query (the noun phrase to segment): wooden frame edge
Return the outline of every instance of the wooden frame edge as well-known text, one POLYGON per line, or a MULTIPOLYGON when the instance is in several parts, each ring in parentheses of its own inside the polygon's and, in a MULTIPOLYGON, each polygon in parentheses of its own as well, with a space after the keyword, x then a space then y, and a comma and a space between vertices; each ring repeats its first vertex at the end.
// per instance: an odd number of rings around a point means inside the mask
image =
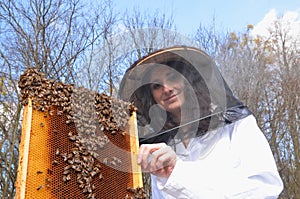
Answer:
POLYGON ((24 199, 25 197, 26 185, 27 175, 28 155, 29 151, 30 135, 31 131, 32 113, 32 103, 31 99, 28 99, 28 105, 24 108, 22 125, 22 129, 21 142, 19 148, 19 162, 17 176, 17 180, 15 185, 16 187, 16 194, 15 198, 18 199, 24 199))
POLYGON ((137 163, 137 157, 139 148, 138 133, 137 123, 136 112, 133 112, 133 113, 129 121, 130 129, 130 138, 131 152, 131 156, 132 166, 133 184, 134 188, 141 187, 143 187, 142 173, 141 168, 137 163))

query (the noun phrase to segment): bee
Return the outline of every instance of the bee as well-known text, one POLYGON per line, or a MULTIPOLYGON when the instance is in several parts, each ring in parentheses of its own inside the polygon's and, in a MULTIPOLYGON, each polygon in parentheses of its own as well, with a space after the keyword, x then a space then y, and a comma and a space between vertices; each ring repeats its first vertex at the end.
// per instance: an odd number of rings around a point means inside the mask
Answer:
POLYGON ((60 154, 58 147, 55 154, 58 155, 59 155, 59 152, 60 154))
POLYGON ((82 176, 78 177, 80 176, 77 177, 77 182, 80 184, 84 184, 84 182, 82 180, 82 176))
POLYGON ((104 179, 103 174, 101 172, 99 175, 99 179, 101 180, 104 179))
POLYGON ((67 180, 66 181, 66 176, 64 174, 63 179, 63 181, 66 182, 67 180))
POLYGON ((39 190, 44 186, 42 185, 41 185, 37 187, 37 190, 39 190))
POLYGON ((125 199, 130 199, 130 198, 128 194, 126 194, 125 199))
POLYGON ((69 159, 68 162, 70 164, 74 164, 74 157, 73 159, 69 159))
POLYGON ((91 171, 90 173, 91 177, 93 177, 98 173, 95 171, 91 171))
POLYGON ((50 179, 48 178, 45 179, 46 184, 49 184, 50 183, 50 179))
POLYGON ((52 163, 53 165, 57 165, 58 163, 57 159, 56 161, 55 159, 52 163))
POLYGON ((72 166, 71 165, 67 165, 64 169, 65 170, 69 170, 72 166))
POLYGON ((73 150, 72 152, 75 156, 79 154, 80 153, 76 150, 73 150))
POLYGON ((66 170, 62 173, 65 175, 69 174, 71 172, 68 170, 66 170))
POLYGON ((110 164, 114 166, 117 166, 117 163, 115 161, 111 161, 110 164))
POLYGON ((72 152, 71 154, 70 152, 67 156, 67 159, 71 159, 73 156, 72 152))
POLYGON ((38 111, 45 112, 46 111, 44 107, 43 106, 39 106, 38 109, 38 111))
POLYGON ((75 171, 80 172, 81 171, 81 167, 80 166, 76 166, 72 165, 75 167, 72 167, 75 171))
POLYGON ((73 122, 72 120, 66 120, 66 124, 69 124, 73 122))
POLYGON ((77 158, 74 158, 74 162, 77 163, 81 163, 81 159, 80 161, 79 157, 75 157, 77 158))
POLYGON ((54 110, 50 110, 49 113, 50 117, 51 116, 54 114, 54 110))
POLYGON ((67 161, 68 157, 67 159, 67 154, 65 153, 60 153, 60 156, 64 159, 62 160, 67 161))
POLYGON ((108 160, 109 159, 105 158, 103 159, 103 163, 107 165, 108 164, 108 160))
POLYGON ((37 171, 37 174, 42 174, 44 172, 41 171, 37 171))
POLYGON ((128 187, 126 190, 132 193, 135 193, 136 191, 137 190, 131 187, 128 187))
POLYGON ((83 155, 87 155, 89 153, 85 152, 84 152, 87 148, 84 146, 80 146, 79 148, 80 152, 81 150, 83 155))
POLYGON ((44 123, 40 123, 40 126, 43 127, 45 126, 44 123))
POLYGON ((91 164, 87 163, 89 164, 85 164, 87 165, 85 166, 88 172, 92 172, 93 168, 91 164))
POLYGON ((95 169, 101 169, 102 168, 100 164, 96 164, 95 167, 95 169))
POLYGON ((90 185, 87 187, 87 191, 90 193, 92 193, 92 189, 90 185))
POLYGON ((97 144, 100 149, 104 148, 105 144, 103 141, 98 142, 97 144))
POLYGON ((85 186, 83 190, 83 193, 86 193, 87 191, 87 187, 85 186))
POLYGON ((48 174, 51 175, 52 175, 53 171, 48 168, 47 171, 48 174))
POLYGON ((96 173, 100 173, 100 168, 102 167, 94 167, 94 169, 93 169, 96 173))
POLYGON ((87 162, 88 161, 88 157, 86 156, 82 156, 84 162, 87 162))
POLYGON ((121 164, 122 163, 121 159, 118 158, 114 156, 113 158, 113 162, 114 160, 117 164, 121 164))
POLYGON ((63 181, 65 182, 70 180, 71 178, 70 174, 66 175, 63 176, 63 181))
POLYGON ((83 181, 81 184, 80 182, 79 188, 83 189, 85 185, 84 185, 83 181))
POLYGON ((95 199, 95 193, 91 193, 88 195, 88 199, 95 199))
POLYGON ((74 141, 76 140, 76 135, 72 136, 69 136, 69 140, 74 141))

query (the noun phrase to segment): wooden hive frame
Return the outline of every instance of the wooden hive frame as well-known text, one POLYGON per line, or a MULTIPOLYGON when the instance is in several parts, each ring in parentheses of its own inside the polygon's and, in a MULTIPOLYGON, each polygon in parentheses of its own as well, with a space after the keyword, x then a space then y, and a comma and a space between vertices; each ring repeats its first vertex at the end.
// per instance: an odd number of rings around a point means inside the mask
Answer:
MULTIPOLYGON (((143 188, 141 168, 137 165, 138 140, 135 108, 128 103, 100 94, 95 95, 96 110, 93 118, 88 118, 82 122, 80 121, 88 114, 67 105, 74 104, 74 101, 70 102, 70 96, 65 96, 61 93, 65 89, 72 91, 75 87, 48 80, 34 69, 29 69, 20 78, 19 86, 21 90, 24 106, 21 141, 19 149, 19 164, 16 185, 16 198, 103 198, 146 198, 143 188), (122 108, 128 113, 128 117, 112 118, 112 114, 118 115, 122 108), (57 92, 54 87, 59 90, 58 95, 60 100, 54 97, 57 92), (113 106, 118 106, 114 113, 113 106), (49 93, 47 88, 53 88, 49 93), (80 114, 75 115, 74 110, 80 114), (45 103, 41 98, 46 98, 45 103), (109 112, 110 116, 104 115, 109 112), (121 125, 114 125, 121 122, 121 125), (93 122, 96 118, 97 122, 93 122)), ((84 95, 88 90, 84 89, 79 94, 85 102, 92 95, 84 95)), ((77 102, 77 106, 86 110, 87 106, 82 106, 82 100, 77 102)))

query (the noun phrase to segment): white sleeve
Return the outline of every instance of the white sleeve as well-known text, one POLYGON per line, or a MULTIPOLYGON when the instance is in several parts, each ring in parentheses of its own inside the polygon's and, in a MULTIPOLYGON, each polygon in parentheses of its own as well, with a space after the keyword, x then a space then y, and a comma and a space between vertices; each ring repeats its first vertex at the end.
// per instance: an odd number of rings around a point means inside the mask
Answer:
POLYGON ((246 118, 239 121, 236 125, 232 134, 228 132, 228 136, 226 136, 217 143, 213 151, 205 158, 194 161, 177 161, 176 165, 169 179, 157 178, 157 187, 167 194, 171 195, 176 198, 190 198, 195 199, 206 198, 235 198, 248 199, 277 198, 283 189, 283 185, 280 177, 271 151, 268 142, 257 125, 255 118, 251 115, 246 118))

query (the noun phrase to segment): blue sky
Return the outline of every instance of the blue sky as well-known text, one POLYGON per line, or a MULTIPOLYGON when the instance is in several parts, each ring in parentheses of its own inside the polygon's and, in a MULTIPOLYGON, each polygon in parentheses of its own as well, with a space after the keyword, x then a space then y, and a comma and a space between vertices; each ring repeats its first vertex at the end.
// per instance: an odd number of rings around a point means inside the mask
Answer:
POLYGON ((157 9, 164 14, 173 13, 174 22, 178 29, 178 31, 184 34, 194 34, 200 23, 204 25, 211 25, 214 18, 216 26, 221 30, 230 31, 235 31, 239 32, 245 30, 247 25, 250 24, 256 25, 274 8, 279 15, 283 15, 288 11, 294 11, 300 14, 300 0, 211 0, 209 1, 197 0, 127 0, 114 0, 117 10, 124 11, 133 7, 137 7, 143 10, 153 11, 157 9))

